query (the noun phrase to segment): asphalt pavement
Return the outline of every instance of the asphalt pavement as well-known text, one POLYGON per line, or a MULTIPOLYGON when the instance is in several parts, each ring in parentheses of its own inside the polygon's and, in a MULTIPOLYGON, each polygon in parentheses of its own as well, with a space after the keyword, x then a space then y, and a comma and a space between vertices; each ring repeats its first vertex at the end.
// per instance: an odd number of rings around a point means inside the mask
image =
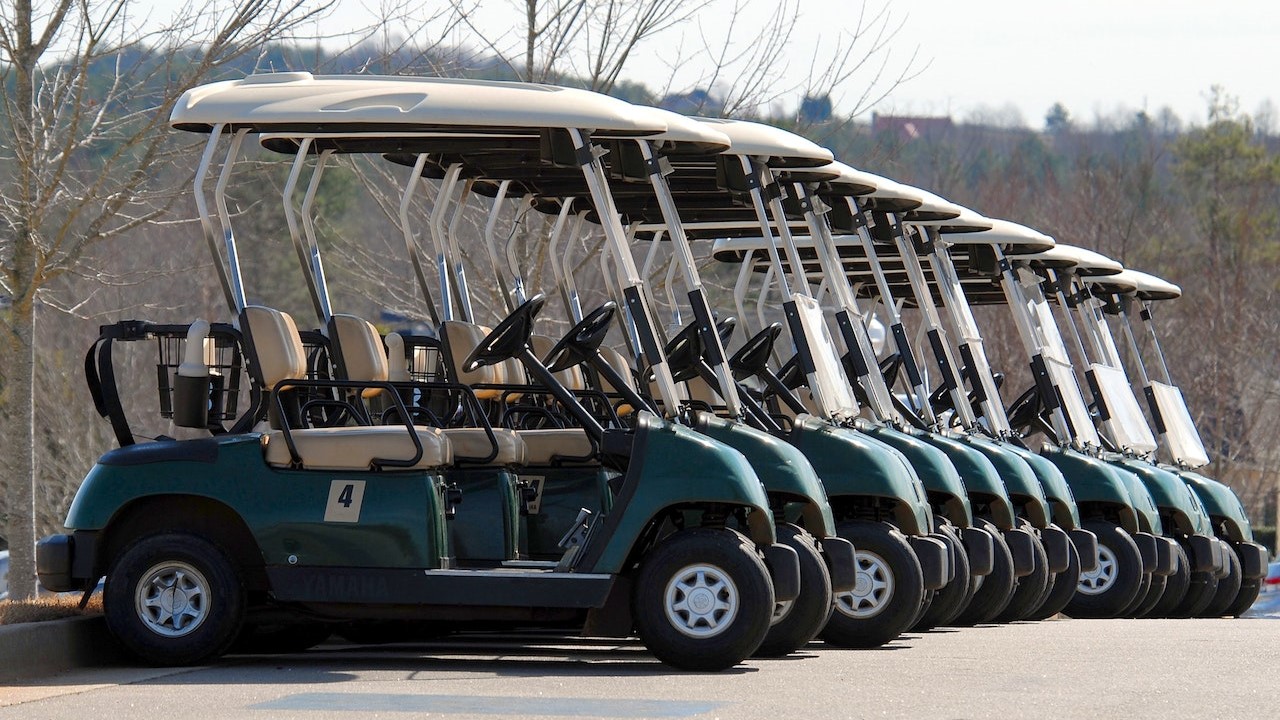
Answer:
POLYGON ((517 718, 764 718, 819 717, 1184 718, 1275 717, 1280 684, 1280 623, 1273 619, 1232 620, 1058 620, 910 634, 878 650, 842 651, 816 643, 786 659, 754 660, 727 672, 700 675, 675 671, 656 662, 638 643, 503 635, 464 636, 440 642, 386 646, 324 645, 310 652, 291 655, 226 657, 213 666, 179 670, 112 668, 80 671, 0 689, 0 717, 133 720, 169 716, 197 718, 517 718))

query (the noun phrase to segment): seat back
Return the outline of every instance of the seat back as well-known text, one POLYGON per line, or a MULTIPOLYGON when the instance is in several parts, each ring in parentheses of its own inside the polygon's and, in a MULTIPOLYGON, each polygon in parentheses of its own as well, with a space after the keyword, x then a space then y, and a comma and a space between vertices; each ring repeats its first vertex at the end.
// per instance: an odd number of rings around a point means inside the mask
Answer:
MULTIPOLYGON (((362 318, 352 315, 336 314, 330 317, 329 326, 333 357, 344 379, 360 382, 386 382, 390 376, 388 357, 380 335, 374 326, 362 318)), ((381 388, 368 388, 361 393, 366 399, 376 396, 382 392, 381 388)))
POLYGON ((306 354, 296 325, 292 317, 286 313, 268 307, 252 305, 244 308, 240 316, 240 324, 246 343, 250 360, 250 370, 256 380, 268 391, 281 381, 302 379, 306 377, 306 354))

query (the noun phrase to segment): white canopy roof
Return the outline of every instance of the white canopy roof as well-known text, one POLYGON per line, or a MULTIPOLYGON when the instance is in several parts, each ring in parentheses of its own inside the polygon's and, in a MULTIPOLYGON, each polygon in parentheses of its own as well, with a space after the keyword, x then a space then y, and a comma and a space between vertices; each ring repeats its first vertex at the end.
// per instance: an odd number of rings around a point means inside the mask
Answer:
POLYGON ((494 81, 370 75, 316 76, 304 72, 263 74, 191 88, 180 97, 171 115, 170 124, 179 129, 208 132, 218 122, 234 127, 291 131, 329 132, 348 129, 436 131, 450 133, 526 133, 543 128, 577 128, 609 136, 635 137, 658 134, 669 130, 661 112, 654 110, 642 112, 629 103, 597 93, 548 85, 494 81))
POLYGON ((817 167, 833 163, 834 157, 830 151, 800 136, 773 126, 748 121, 704 118, 696 118, 699 122, 708 123, 731 138, 733 154, 770 158, 770 164, 791 167, 817 167))
POLYGON ((1010 221, 987 218, 987 222, 991 223, 991 229, 974 232, 957 232, 944 230, 942 237, 946 242, 959 245, 963 244, 972 245, 977 244, 1011 246, 1017 247, 1024 252, 1036 249, 1046 249, 1055 246, 1053 238, 1030 228, 1010 221))
POLYGON ((1181 296, 1182 292, 1180 287, 1153 275, 1135 270, 1126 269, 1115 275, 1087 278, 1088 282, 1099 285, 1112 292, 1133 293, 1143 300, 1160 300, 1175 299, 1181 296))
POLYGON ((1080 276, 1114 276, 1123 270, 1121 263, 1099 253, 1072 245, 1059 244, 1042 252, 1020 256, 1019 259, 1056 267, 1069 267, 1080 276))

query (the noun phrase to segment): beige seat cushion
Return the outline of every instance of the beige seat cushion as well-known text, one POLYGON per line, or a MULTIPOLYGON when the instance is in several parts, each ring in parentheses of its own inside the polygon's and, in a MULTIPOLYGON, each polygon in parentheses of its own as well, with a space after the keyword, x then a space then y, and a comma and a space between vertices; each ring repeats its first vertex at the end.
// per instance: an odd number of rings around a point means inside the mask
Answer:
POLYGON ((241 317, 242 328, 252 345, 262 382, 268 391, 282 380, 298 380, 306 377, 306 353, 293 318, 286 313, 266 307, 250 305, 243 309, 241 317))
MULTIPOLYGON (((406 428, 402 426, 381 426, 337 427, 293 430, 291 436, 304 468, 314 470, 371 470, 374 458, 389 460, 409 460, 415 453, 415 448, 406 428)), ((424 427, 417 430, 423 449, 422 457, 412 468, 386 467, 388 471, 406 469, 433 469, 450 465, 453 460, 450 439, 437 429, 424 427)), ((283 432, 275 431, 264 436, 265 454, 268 464, 282 467, 290 465, 292 460, 283 432)))
POLYGON ((517 431, 527 448, 527 461, 529 465, 549 465, 559 456, 576 458, 587 457, 594 458, 594 449, 586 432, 580 429, 572 428, 554 429, 538 429, 517 431))
MULTIPOLYGON (((389 377, 389 367, 387 353, 383 346, 382 339, 374 326, 365 320, 354 315, 336 314, 331 317, 334 344, 341 357, 346 379, 359 382, 386 382, 389 377)), ((379 388, 370 388, 363 391, 363 397, 368 398, 376 396, 383 391, 379 388)))
MULTIPOLYGON (((487 457, 493 450, 493 445, 483 428, 447 428, 442 431, 449 439, 456 461, 462 456, 471 457, 487 457)), ((496 457, 485 464, 491 465, 514 466, 526 464, 526 445, 513 430, 494 428, 493 432, 498 448, 496 457)))

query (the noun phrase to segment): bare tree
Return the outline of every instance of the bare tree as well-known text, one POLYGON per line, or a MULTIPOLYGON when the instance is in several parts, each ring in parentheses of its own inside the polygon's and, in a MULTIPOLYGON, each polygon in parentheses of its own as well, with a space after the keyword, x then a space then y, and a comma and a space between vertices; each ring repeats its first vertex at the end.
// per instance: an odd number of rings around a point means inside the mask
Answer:
POLYGON ((34 379, 37 313, 58 307, 49 290, 54 282, 80 266, 87 252, 101 241, 117 237, 159 217, 175 201, 171 189, 149 182, 156 169, 172 160, 173 135, 164 130, 171 107, 183 90, 214 77, 230 62, 292 31, 325 8, 298 0, 246 0, 230 10, 196 2, 182 9, 173 22, 158 27, 142 23, 131 0, 57 0, 42 7, 20 0, 0 10, 0 78, 7 90, 0 104, 4 124, 0 129, 0 198, 4 220, 0 227, 0 280, 10 303, 0 314, 0 431, 6 439, 2 477, 6 535, 11 551, 10 587, 13 598, 34 594, 34 480, 36 476, 34 379))

